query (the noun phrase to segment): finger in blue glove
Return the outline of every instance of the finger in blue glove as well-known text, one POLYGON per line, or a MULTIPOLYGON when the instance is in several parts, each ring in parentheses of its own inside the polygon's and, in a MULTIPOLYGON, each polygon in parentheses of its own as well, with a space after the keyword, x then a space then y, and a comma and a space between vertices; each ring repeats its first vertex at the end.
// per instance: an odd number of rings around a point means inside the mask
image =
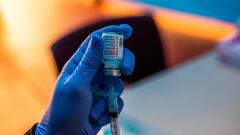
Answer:
MULTIPOLYGON (((83 135, 87 134, 94 135, 100 130, 102 126, 106 125, 109 121, 106 104, 106 101, 104 97, 101 98, 96 101, 93 101, 93 95, 91 89, 92 86, 100 86, 104 89, 108 84, 108 78, 104 75, 102 65, 102 58, 103 42, 101 36, 102 32, 118 32, 123 33, 125 39, 129 38, 132 33, 132 28, 128 25, 125 24, 121 25, 111 25, 96 31, 89 35, 70 59, 65 65, 57 80, 56 85, 54 91, 53 97, 47 111, 43 117, 41 122, 37 125, 35 135, 47 133, 50 134, 83 135)), ((128 75, 132 73, 134 66, 134 56, 128 49, 124 49, 123 57, 123 61, 121 65, 120 64, 120 69, 123 74, 128 75)), ((124 88, 124 84, 121 79, 114 79, 115 81, 114 88, 121 94, 124 88)), ((123 106, 123 102, 119 97, 119 106, 121 111, 123 106)))

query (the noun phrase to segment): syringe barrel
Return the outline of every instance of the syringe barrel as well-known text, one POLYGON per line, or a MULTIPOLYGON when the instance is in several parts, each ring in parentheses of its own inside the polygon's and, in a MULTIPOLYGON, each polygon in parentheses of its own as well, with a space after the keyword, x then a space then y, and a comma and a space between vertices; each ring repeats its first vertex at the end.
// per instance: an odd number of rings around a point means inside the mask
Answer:
POLYGON ((110 116, 110 119, 111 123, 110 123, 112 135, 120 135, 120 129, 119 125, 118 118, 111 118, 110 116))

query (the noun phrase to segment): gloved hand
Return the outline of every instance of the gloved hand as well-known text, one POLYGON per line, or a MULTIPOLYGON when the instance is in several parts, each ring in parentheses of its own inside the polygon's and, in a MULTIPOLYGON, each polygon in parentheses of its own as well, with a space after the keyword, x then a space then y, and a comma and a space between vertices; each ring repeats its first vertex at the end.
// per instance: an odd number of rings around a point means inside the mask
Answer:
MULTIPOLYGON (((37 126, 35 132, 36 135, 42 134, 73 135, 95 135, 102 127, 110 122, 109 118, 108 109, 107 99, 102 97, 95 101, 93 99, 93 95, 91 89, 92 86, 96 86, 102 89, 106 89, 110 81, 109 76, 105 76, 103 72, 102 58, 103 42, 101 36, 102 32, 118 32, 123 33, 125 39, 129 38, 132 32, 132 28, 129 25, 123 24, 118 26, 116 25, 112 25, 98 30, 89 35, 86 39, 81 45, 75 53, 65 65, 63 69, 58 78, 52 100, 49 107, 45 114, 42 118, 41 122, 37 126)), ((124 48, 123 57, 123 61, 120 67, 122 74, 127 75, 131 74, 133 70, 135 60, 134 56, 128 49, 124 48)), ((120 95, 124 88, 124 82, 120 79, 116 77, 113 77, 113 85, 115 89, 120 95)), ((119 110, 122 110, 123 102, 120 97, 118 100, 119 110)))

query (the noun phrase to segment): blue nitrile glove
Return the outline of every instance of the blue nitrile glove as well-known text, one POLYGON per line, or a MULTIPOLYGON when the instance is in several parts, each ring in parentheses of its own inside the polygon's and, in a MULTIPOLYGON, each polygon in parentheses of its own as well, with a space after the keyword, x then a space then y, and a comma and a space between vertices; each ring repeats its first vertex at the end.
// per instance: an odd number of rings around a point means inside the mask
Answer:
MULTIPOLYGON (((94 98, 90 87, 96 86, 101 89, 106 89, 110 81, 109 76, 105 76, 103 72, 102 58, 103 42, 101 36, 102 32, 118 32, 123 33, 125 39, 129 38, 132 32, 132 28, 129 25, 123 24, 118 26, 114 25, 109 26, 96 31, 89 35, 79 48, 66 64, 58 78, 52 100, 48 109, 43 117, 41 121, 37 126, 35 132, 36 135, 42 134, 61 135, 95 135, 102 127, 110 122, 109 118, 108 109, 107 99, 103 97, 98 98, 97 100, 93 100, 94 98)), ((123 57, 123 61, 119 68, 124 75, 128 75, 132 73, 134 66, 135 59, 134 56, 128 49, 124 48, 123 57)), ((124 88, 124 83, 120 78, 114 77, 112 82, 114 87, 120 96, 124 88)), ((122 110, 123 106, 123 102, 121 98, 119 98, 119 110, 122 110)))

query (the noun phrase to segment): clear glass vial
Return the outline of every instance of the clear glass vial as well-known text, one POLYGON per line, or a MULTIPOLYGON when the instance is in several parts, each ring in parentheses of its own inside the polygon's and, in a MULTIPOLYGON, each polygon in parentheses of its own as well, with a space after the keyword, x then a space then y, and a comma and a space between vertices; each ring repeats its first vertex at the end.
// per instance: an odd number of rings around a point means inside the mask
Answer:
POLYGON ((104 64, 104 73, 105 75, 120 76, 121 74, 119 67, 122 61, 123 57, 123 42, 124 38, 123 34, 114 32, 104 32, 103 34, 102 32, 103 44, 103 58, 102 60, 104 64))

